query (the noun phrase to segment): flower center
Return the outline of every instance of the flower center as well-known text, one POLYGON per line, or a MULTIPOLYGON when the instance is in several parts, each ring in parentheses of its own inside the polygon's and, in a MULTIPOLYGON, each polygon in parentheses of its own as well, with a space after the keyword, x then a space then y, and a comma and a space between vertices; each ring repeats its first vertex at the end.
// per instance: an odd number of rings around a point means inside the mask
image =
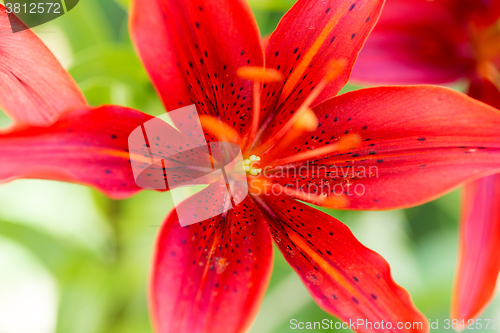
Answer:
POLYGON ((244 160, 244 168, 247 173, 253 176, 257 176, 258 175, 262 172, 262 168, 257 168, 254 166, 254 162, 257 162, 261 160, 260 156, 252 155, 250 157, 244 160))

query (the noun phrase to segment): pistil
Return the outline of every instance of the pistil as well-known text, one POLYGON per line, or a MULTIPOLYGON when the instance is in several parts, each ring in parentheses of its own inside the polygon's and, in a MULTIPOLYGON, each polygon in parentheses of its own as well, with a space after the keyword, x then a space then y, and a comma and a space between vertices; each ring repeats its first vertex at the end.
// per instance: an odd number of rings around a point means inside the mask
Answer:
POLYGON ((246 172, 253 176, 257 176, 258 175, 262 172, 262 168, 255 168, 253 165, 254 162, 257 162, 261 160, 261 158, 257 156, 253 155, 251 155, 251 156, 243 161, 244 165, 244 168, 246 172))

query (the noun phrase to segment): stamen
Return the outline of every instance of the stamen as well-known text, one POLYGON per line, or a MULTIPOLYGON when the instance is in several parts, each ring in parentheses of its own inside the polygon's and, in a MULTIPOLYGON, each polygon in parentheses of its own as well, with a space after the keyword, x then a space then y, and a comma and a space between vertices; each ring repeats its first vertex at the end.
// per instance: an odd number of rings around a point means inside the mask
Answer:
POLYGON ((318 125, 318 119, 314 112, 310 109, 307 109, 300 117, 297 121, 297 122, 293 124, 293 128, 301 132, 306 131, 315 131, 318 125))
MULTIPOLYGON (((293 142, 298 138, 305 132, 313 131, 317 128, 318 124, 318 120, 314 112, 309 108, 298 120, 293 126, 291 130, 287 132, 284 138, 278 143, 276 145, 267 155, 265 155, 263 164, 269 164, 266 162, 274 160, 293 142)), ((258 151, 261 148, 257 148, 258 151)))
POLYGON ((227 124, 216 118, 211 116, 205 115, 200 116, 200 121, 203 128, 218 139, 221 142, 231 142, 235 143, 239 145, 242 143, 242 139, 236 130, 227 124))
POLYGON ((261 154, 271 148, 285 136, 290 130, 304 115, 306 113, 310 111, 310 107, 326 86, 330 82, 343 72, 348 63, 344 58, 339 60, 332 60, 329 64, 324 77, 316 86, 307 97, 294 114, 280 130, 276 134, 260 147, 258 152, 261 154))
POLYGON ((276 166, 289 164, 305 160, 312 159, 318 159, 323 156, 330 154, 334 152, 340 152, 349 150, 357 147, 362 143, 361 138, 358 134, 352 133, 344 136, 339 139, 336 143, 327 145, 313 150, 310 150, 287 157, 270 162, 269 165, 276 166))
POLYGON ((242 78, 256 82, 266 83, 269 82, 276 82, 281 81, 283 77, 281 73, 275 69, 260 67, 242 67, 237 70, 237 75, 242 78))
POLYGON ((347 66, 349 62, 345 59, 343 58, 338 60, 333 60, 328 64, 328 68, 325 77, 326 82, 330 82, 339 76, 344 70, 347 66))
POLYGON ((330 208, 345 208, 348 204, 348 200, 346 196, 342 194, 342 195, 333 194, 329 196, 325 194, 319 194, 307 193, 301 190, 294 189, 289 187, 285 187, 279 184, 269 182, 263 178, 254 178, 249 181, 249 188, 251 193, 255 195, 267 195, 272 196, 278 194, 284 194, 291 197, 325 207, 330 208))
POLYGON ((254 81, 253 96, 253 115, 251 127, 243 145, 243 153, 245 153, 252 148, 259 124, 260 120, 260 111, 261 107, 260 103, 261 83, 270 82, 276 82, 282 80, 282 77, 281 73, 274 69, 270 69, 261 67, 242 67, 237 70, 237 75, 242 78, 254 81))

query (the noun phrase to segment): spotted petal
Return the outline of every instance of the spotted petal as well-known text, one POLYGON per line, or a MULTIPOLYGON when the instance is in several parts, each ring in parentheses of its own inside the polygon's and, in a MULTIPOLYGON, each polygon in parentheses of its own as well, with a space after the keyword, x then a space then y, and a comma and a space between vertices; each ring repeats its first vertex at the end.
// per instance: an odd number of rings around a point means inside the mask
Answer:
POLYGON ((482 178, 465 186, 462 205, 462 217, 460 235, 460 249, 459 262, 452 303, 452 318, 466 321, 477 318, 491 301, 495 294, 496 284, 500 270, 500 175, 496 174, 488 177, 482 178))
MULTIPOLYGON (((53 123, 64 110, 70 107, 83 107, 87 104, 83 95, 72 78, 38 37, 30 30, 13 33, 8 15, 4 6, 0 3, 0 108, 13 118, 15 122, 38 125, 47 125, 53 123)), ((10 14, 14 24, 23 24, 10 14)))
POLYGON ((282 152, 282 156, 290 156, 336 143, 339 138, 349 133, 358 133, 363 141, 359 147, 344 153, 331 153, 321 157, 312 156, 308 160, 290 164, 288 173, 282 168, 273 173, 277 182, 313 194, 345 194, 349 201, 348 209, 385 209, 414 206, 433 199, 469 180, 500 170, 500 138, 497 131, 500 126, 500 111, 450 89, 430 86, 414 87, 383 87, 358 90, 329 100, 314 108, 320 123, 316 131, 304 135, 282 152))
MULTIPOLYGON (((153 319, 153 324, 157 333, 178 332, 245 332, 253 320, 268 283, 272 266, 272 245, 270 236, 261 214, 248 197, 246 200, 228 213, 187 227, 180 227, 175 211, 169 215, 161 229, 156 245, 150 295, 150 303, 153 319)), ((222 203, 216 201, 215 197, 206 194, 223 191, 227 185, 223 182, 210 184, 211 191, 203 191, 182 203, 182 210, 198 207, 198 200, 202 200, 209 209, 216 209, 222 203)))
MULTIPOLYGON (((325 88, 323 92, 315 101, 313 105, 335 96, 346 83, 358 53, 376 22, 383 4, 382 0, 350 0, 346 1, 330 0, 325 1, 315 0, 299 0, 282 19, 277 28, 270 37, 266 47, 266 67, 278 69, 286 76, 284 81, 267 85, 263 90, 263 113, 270 117, 274 117, 272 125, 277 126, 282 122, 290 118, 294 111, 325 75, 331 60, 340 60, 347 61, 346 65, 336 78, 325 88)), ((266 135, 272 135, 272 131, 267 131, 266 135)))
POLYGON ((105 106, 97 108, 76 109, 63 114, 57 122, 47 127, 19 126, 6 133, 0 134, 0 181, 6 181, 18 178, 40 178, 73 182, 88 185, 98 189, 115 198, 121 198, 131 195, 139 190, 133 177, 128 150, 128 136, 134 129, 153 117, 137 111, 117 106, 105 106))
POLYGON ((196 103, 201 113, 218 116, 241 133, 245 133, 251 120, 252 111, 252 83, 236 77, 236 70, 243 66, 263 66, 263 55, 259 32, 254 19, 248 6, 244 0, 195 0, 191 1, 171 0, 132 0, 131 31, 136 47, 155 86, 168 110, 196 103))
POLYGON ((357 332, 427 332, 427 321, 414 306, 407 292, 393 281, 388 264, 382 257, 359 243, 345 225, 328 215, 294 200, 278 196, 267 196, 261 204, 264 210, 268 212, 270 230, 278 247, 288 262, 296 271, 318 304, 326 311, 346 322, 359 324, 359 326, 348 326, 357 332), (402 326, 398 327, 398 323, 410 323, 407 327, 402 326), (378 323, 378 329, 373 327, 374 323, 378 323), (383 320, 386 326, 379 326, 383 320))

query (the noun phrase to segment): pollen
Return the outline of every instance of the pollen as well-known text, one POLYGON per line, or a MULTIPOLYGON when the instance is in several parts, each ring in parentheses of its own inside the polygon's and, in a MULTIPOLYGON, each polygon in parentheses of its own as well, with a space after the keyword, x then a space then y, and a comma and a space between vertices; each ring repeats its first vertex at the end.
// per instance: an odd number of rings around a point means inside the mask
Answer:
POLYGON ((318 121, 317 117, 313 111, 311 109, 307 109, 297 120, 293 125, 294 128, 300 131, 315 131, 318 126, 318 121))
POLYGON ((243 79, 247 79, 256 82, 264 82, 262 83, 271 82, 277 82, 282 80, 283 78, 282 74, 278 71, 274 69, 269 68, 257 67, 242 67, 237 69, 237 75, 243 79))
POLYGON ((343 59, 334 60, 330 61, 327 66, 327 70, 324 79, 328 82, 329 82, 335 79, 344 71, 348 64, 347 60, 342 58, 343 59))
POLYGON ((262 171, 262 168, 256 168, 252 166, 253 162, 256 162, 261 160, 260 156, 252 155, 251 156, 243 161, 245 171, 249 174, 255 176, 259 175, 262 171))

